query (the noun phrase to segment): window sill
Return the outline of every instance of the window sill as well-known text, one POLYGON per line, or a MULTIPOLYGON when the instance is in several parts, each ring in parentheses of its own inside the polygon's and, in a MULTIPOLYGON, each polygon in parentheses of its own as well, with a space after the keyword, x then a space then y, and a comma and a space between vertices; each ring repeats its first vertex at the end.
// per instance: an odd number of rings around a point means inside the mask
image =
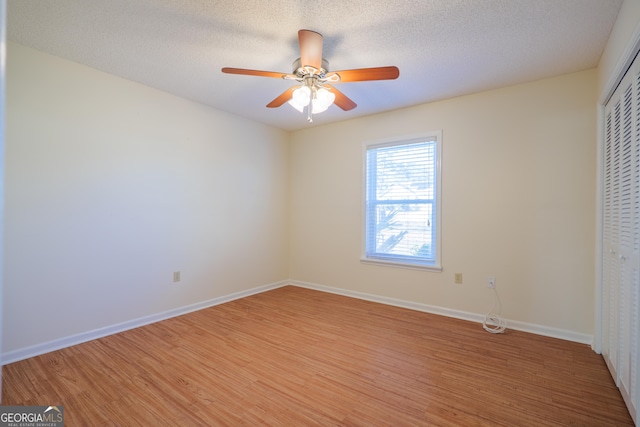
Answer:
POLYGON ((391 267, 400 268, 422 270, 426 270, 436 272, 441 272, 443 268, 439 265, 427 265, 404 262, 394 261, 385 259, 367 258, 361 258, 360 262, 364 264, 369 264, 387 266, 391 267))

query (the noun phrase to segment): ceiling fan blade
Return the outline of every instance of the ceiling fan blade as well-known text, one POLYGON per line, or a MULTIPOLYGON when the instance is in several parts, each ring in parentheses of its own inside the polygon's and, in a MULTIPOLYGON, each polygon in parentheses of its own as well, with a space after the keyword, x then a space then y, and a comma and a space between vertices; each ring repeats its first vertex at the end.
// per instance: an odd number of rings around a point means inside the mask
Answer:
POLYGON ((226 67, 221 70, 223 73, 244 75, 259 76, 275 78, 284 78, 290 74, 278 72, 265 71, 237 68, 226 67))
POLYGON ((387 66, 385 67, 380 67, 346 70, 336 71, 328 73, 326 77, 330 78, 332 74, 337 74, 340 78, 339 83, 350 82, 367 81, 378 80, 390 80, 398 78, 399 74, 399 69, 394 66, 387 66))
POLYGON ((300 86, 292 86, 268 104, 267 105, 268 108, 276 108, 281 106, 292 98, 293 92, 293 91, 299 87, 300 86))
POLYGON ((322 54, 323 36, 316 32, 302 29, 304 30, 299 30, 298 35, 300 51, 301 66, 310 66, 320 70, 322 65, 322 54))
POLYGON ((358 105, 343 93, 334 87, 330 85, 325 84, 323 86, 332 92, 335 96, 334 104, 343 110, 348 111, 353 109, 358 105))

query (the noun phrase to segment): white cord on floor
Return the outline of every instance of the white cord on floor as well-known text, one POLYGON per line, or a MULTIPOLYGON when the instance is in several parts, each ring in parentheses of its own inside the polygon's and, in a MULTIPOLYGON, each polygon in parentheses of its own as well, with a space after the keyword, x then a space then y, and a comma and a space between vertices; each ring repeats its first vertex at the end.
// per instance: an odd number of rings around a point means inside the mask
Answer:
POLYGON ((501 318, 499 314, 501 310, 501 302, 496 289, 493 288, 495 296, 494 304, 489 312, 485 317, 483 324, 483 328, 488 332, 496 334, 499 333, 503 333, 507 325, 507 321, 501 318))

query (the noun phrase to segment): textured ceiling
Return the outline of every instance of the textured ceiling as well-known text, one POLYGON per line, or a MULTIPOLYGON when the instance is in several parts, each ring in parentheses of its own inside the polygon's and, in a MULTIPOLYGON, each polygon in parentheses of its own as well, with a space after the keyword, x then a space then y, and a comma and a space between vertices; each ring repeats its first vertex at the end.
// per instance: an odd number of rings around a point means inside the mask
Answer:
POLYGON ((8 0, 8 39, 12 41, 232 113, 284 129, 293 130, 308 127, 305 116, 286 104, 278 109, 268 109, 264 106, 293 83, 278 79, 222 74, 220 69, 225 66, 291 73, 293 60, 298 57, 297 30, 305 28, 324 34, 324 57, 330 61, 330 70, 396 65, 401 70, 398 80, 339 84, 339 89, 359 105, 347 113, 335 106, 315 117, 313 126, 591 68, 597 65, 623 0, 323 0, 54 0, 8 0))

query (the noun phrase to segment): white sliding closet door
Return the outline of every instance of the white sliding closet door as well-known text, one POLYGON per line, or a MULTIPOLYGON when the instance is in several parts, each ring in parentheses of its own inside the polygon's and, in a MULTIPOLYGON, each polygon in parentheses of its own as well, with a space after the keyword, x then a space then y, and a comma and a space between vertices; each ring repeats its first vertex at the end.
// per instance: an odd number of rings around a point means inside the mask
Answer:
POLYGON ((634 420, 638 422, 637 415, 640 404, 640 371, 638 367, 640 348, 639 330, 640 314, 640 60, 636 59, 605 107, 605 128, 603 190, 603 205, 602 314, 602 348, 604 358, 622 394, 634 420))

